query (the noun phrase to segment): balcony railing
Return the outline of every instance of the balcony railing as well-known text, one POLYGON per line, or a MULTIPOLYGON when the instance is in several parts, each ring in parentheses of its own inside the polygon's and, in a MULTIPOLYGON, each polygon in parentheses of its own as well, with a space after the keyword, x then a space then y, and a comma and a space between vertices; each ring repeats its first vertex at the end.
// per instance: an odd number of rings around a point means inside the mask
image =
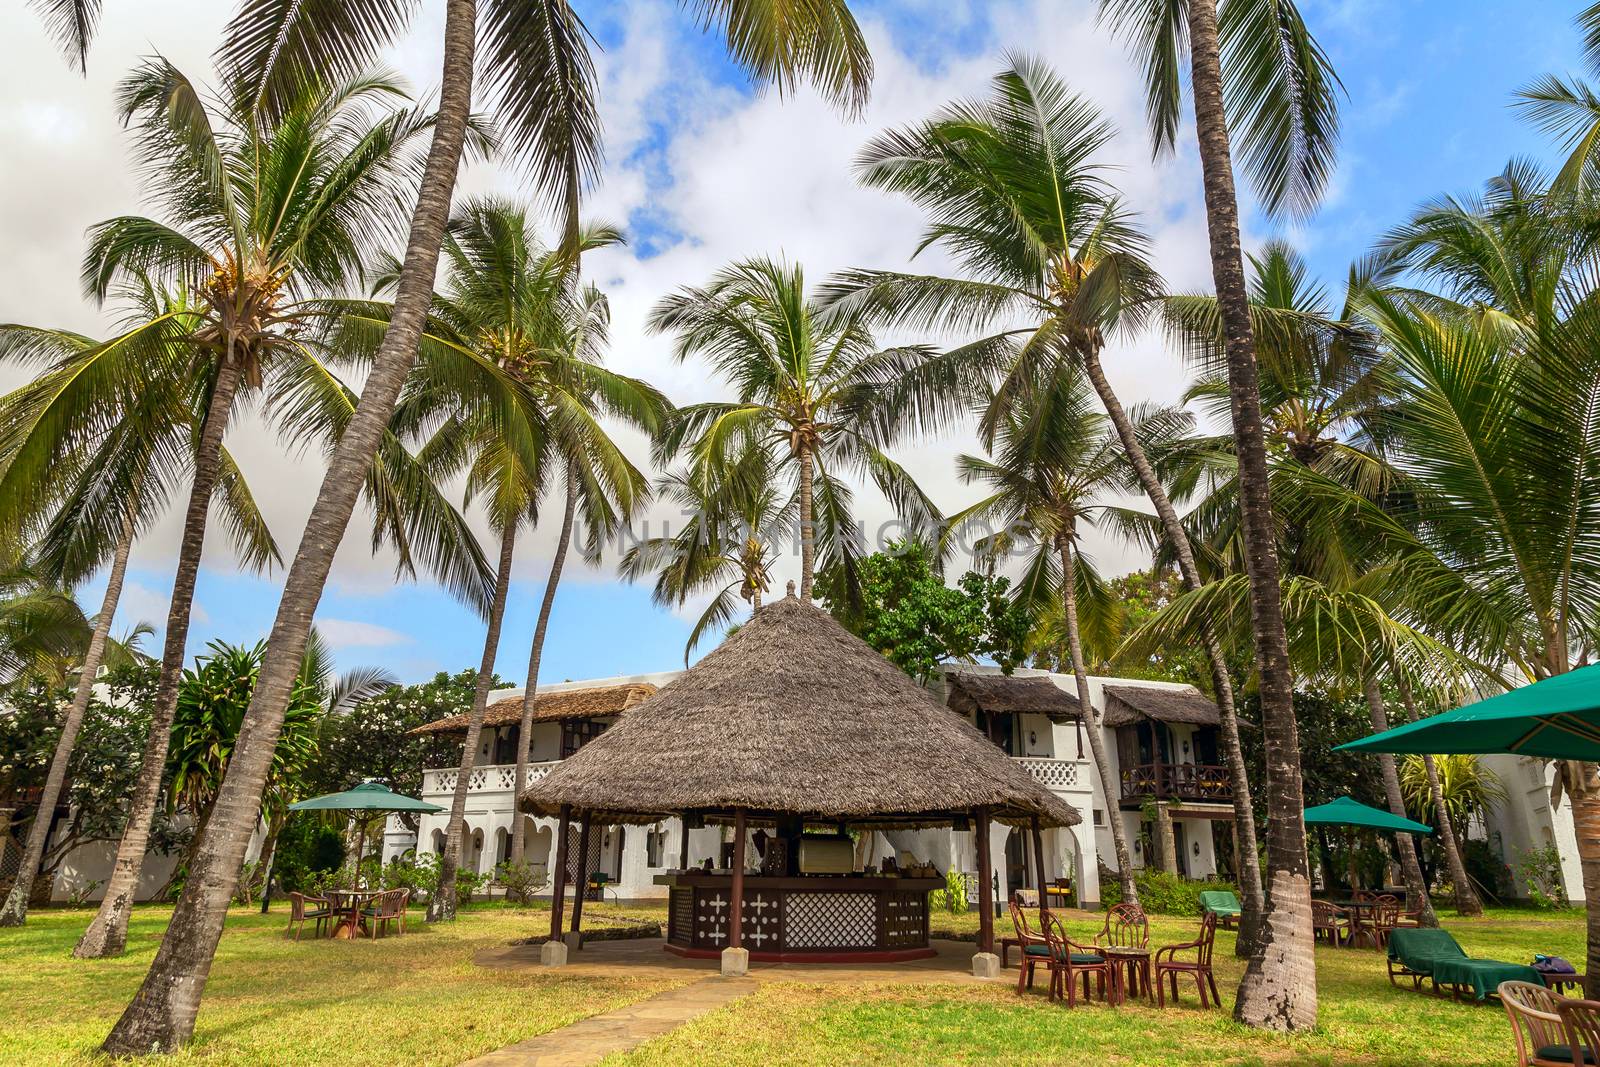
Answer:
POLYGON ((1233 800, 1232 787, 1226 767, 1219 765, 1178 763, 1137 764, 1123 768, 1121 774, 1121 795, 1124 800, 1140 800, 1147 798, 1162 800, 1172 799, 1228 803, 1233 800))
MULTIPOLYGON (((469 793, 490 792, 513 792, 516 768, 514 764, 500 765, 482 765, 472 768, 468 782, 469 793)), ((459 768, 424 770, 422 792, 424 796, 454 793, 459 774, 459 768)), ((524 788, 543 777, 556 765, 558 761, 531 763, 526 768, 524 788)))
POLYGON ((1018 757, 1017 761, 1041 784, 1047 788, 1060 790, 1087 787, 1088 777, 1080 774, 1080 761, 1037 757, 1018 757))

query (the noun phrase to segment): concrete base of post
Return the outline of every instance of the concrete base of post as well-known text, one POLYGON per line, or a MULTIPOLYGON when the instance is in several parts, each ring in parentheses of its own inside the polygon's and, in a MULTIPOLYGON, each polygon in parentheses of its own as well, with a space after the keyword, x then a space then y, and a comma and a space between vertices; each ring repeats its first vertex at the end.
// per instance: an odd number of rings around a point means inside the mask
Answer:
POLYGON ((973 976, 982 979, 991 979, 999 977, 1001 970, 1001 962, 998 954, 983 952, 973 955, 971 963, 973 976))
POLYGON ((568 931, 563 936, 563 940, 567 948, 573 951, 581 951, 583 946, 583 934, 578 931, 568 931))
POLYGON ((566 965, 568 961, 568 945, 563 941, 546 941, 540 947, 540 964, 545 967, 561 967, 566 965))
POLYGON ((748 950, 741 948, 727 948, 721 952, 721 975, 729 977, 744 977, 748 974, 750 954, 748 950))

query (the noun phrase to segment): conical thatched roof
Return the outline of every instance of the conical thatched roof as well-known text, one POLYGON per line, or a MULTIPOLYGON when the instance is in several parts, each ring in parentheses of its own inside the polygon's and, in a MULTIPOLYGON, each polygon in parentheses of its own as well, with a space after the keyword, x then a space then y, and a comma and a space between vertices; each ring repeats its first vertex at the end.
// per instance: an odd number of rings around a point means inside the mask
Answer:
POLYGON ((723 644, 531 786, 522 796, 523 810, 549 815, 566 803, 606 821, 653 821, 663 815, 690 812, 714 815, 736 808, 838 821, 908 825, 944 823, 979 806, 991 807, 996 818, 1015 822, 1037 815, 1046 827, 1079 823, 1078 813, 966 722, 821 609, 790 596, 765 606, 723 644))

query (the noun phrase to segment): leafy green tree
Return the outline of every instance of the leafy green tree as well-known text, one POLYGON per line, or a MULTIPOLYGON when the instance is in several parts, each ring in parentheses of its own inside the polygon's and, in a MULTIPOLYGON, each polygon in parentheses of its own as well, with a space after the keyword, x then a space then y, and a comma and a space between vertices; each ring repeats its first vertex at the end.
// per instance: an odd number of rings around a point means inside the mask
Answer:
MULTIPOLYGON (((1544 75, 1520 91, 1514 105, 1537 126, 1560 142, 1569 154, 1552 183, 1551 191, 1561 197, 1594 190, 1600 183, 1600 95, 1592 84, 1574 77, 1564 78, 1558 75, 1544 75)), ((1582 9, 1574 20, 1582 35, 1584 63, 1591 78, 1600 77, 1600 4, 1591 3, 1582 9)))
POLYGON ((718 272, 707 287, 682 289, 659 302, 648 320, 652 331, 674 333, 674 358, 702 355, 737 390, 738 401, 701 403, 681 409, 657 449, 663 461, 687 449, 695 477, 713 478, 753 445, 769 450, 774 468, 793 480, 799 531, 802 600, 810 600, 819 556, 823 567, 837 567, 853 587, 862 549, 851 514, 851 492, 841 476, 848 469, 870 478, 907 522, 930 530, 940 513, 907 473, 878 447, 885 425, 900 416, 882 404, 881 386, 894 379, 914 352, 877 349, 861 309, 826 308, 807 292, 803 269, 768 259, 738 261, 718 272))
POLYGON ((1023 660, 1030 619, 1024 606, 1010 598, 1010 579, 968 570, 951 588, 935 570, 932 551, 920 542, 898 541, 864 558, 859 565, 859 601, 851 596, 838 572, 826 569, 817 577, 821 601, 844 625, 914 678, 926 682, 943 663, 991 660, 1008 675, 1023 660))

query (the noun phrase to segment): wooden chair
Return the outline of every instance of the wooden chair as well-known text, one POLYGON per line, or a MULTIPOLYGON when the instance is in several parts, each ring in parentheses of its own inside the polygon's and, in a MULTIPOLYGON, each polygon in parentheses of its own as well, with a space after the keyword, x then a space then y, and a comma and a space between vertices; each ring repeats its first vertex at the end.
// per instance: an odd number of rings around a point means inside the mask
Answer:
POLYGON ((1575 1067, 1583 1067, 1600 1062, 1600 1001, 1584 999, 1563 999, 1557 999, 1556 1010, 1567 1030, 1566 1043, 1571 1057, 1570 1062, 1575 1067))
POLYGON ((1508 981, 1500 984, 1497 991, 1510 1021, 1516 1048, 1518 1067, 1569 1067, 1595 1063, 1593 1058, 1584 1059, 1585 1050, 1580 1044, 1575 1057, 1572 1046, 1579 1045, 1558 1009, 1564 1000, 1542 986, 1523 981, 1508 981))
POLYGON ((1372 928, 1380 947, 1385 947, 1388 942, 1389 934, 1400 925, 1401 907, 1398 897, 1391 894, 1383 894, 1374 899, 1372 913, 1372 928))
POLYGON ((1059 919, 1053 914, 1047 914, 1043 926, 1050 953, 1051 979, 1050 1000, 1064 997, 1069 1007, 1075 1006, 1077 985, 1081 977, 1085 1001, 1091 1000, 1090 976, 1097 976, 1100 998, 1105 1001, 1112 986, 1111 965, 1105 956, 1095 951, 1093 946, 1080 945, 1069 938, 1059 919))
POLYGON ((326 898, 318 897, 309 897, 299 892, 290 892, 291 913, 287 933, 292 931, 295 940, 299 940, 305 923, 309 920, 314 922, 314 937, 322 936, 324 924, 335 915, 326 898))
POLYGON ((385 892, 377 898, 373 907, 365 910, 363 914, 368 920, 369 935, 374 939, 379 936, 381 926, 386 933, 390 924, 398 923, 399 931, 403 936, 405 929, 406 911, 410 893, 409 888, 385 892))
POLYGON ((1209 912, 1202 917, 1199 937, 1190 942, 1162 947, 1156 951, 1153 961, 1155 983, 1159 1007, 1164 1007, 1165 995, 1163 977, 1169 982, 1174 1002, 1178 1002, 1178 978, 1180 974, 1192 974, 1195 978, 1202 1008, 1222 1005, 1212 971, 1212 959, 1217 918, 1209 912), (1178 954, 1193 951, 1194 959, 1179 959, 1178 954))
POLYGON ((1049 970, 1053 966, 1050 948, 1046 937, 1032 928, 1027 916, 1027 910, 1017 895, 1010 901, 1010 911, 1020 955, 1017 991, 1019 995, 1033 985, 1035 966, 1042 965, 1049 970))
POLYGON ((1328 901, 1312 900, 1314 928, 1314 938, 1319 939, 1326 938, 1330 945, 1336 947, 1348 943, 1351 927, 1349 912, 1345 909, 1328 901))

